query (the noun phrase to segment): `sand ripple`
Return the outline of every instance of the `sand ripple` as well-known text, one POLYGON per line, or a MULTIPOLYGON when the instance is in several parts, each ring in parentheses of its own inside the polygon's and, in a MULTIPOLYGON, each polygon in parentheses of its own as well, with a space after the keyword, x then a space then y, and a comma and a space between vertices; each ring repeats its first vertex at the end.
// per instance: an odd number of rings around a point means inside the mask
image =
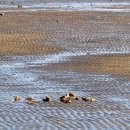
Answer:
MULTIPOLYGON (((106 110, 108 106, 102 105, 102 107, 92 107, 96 104, 91 105, 89 104, 85 104, 81 107, 82 106, 80 105, 84 103, 79 103, 69 105, 63 104, 59 102, 52 102, 48 104, 41 103, 33 106, 27 106, 27 104, 24 104, 24 107, 20 109, 21 108, 14 108, 19 104, 13 104, 11 108, 5 109, 5 110, 1 116, 0 122, 4 125, 0 125, 2 129, 11 129, 9 128, 16 129, 17 127, 20 129, 32 129, 32 128, 36 129, 40 129, 44 128, 49 129, 61 129, 66 128, 71 129, 69 128, 80 129, 113 129, 111 128, 118 129, 127 129, 130 127, 129 124, 129 119, 130 119, 129 115, 125 112, 123 112, 123 109, 118 112, 118 109, 114 110, 113 110, 112 106, 111 109, 109 106, 109 111, 106 110), (4 115, 8 113, 8 117, 4 115), (6 120, 6 122, 3 121, 6 120)), ((129 109, 125 109, 126 112, 129 109)))
POLYGON ((36 12, 29 12, 5 13, 5 15, 0 18, 0 65, 0 130, 59 130, 64 129, 68 130, 72 129, 79 130, 91 130, 102 129, 107 130, 116 129, 126 130, 130 129, 130 95, 129 97, 130 89, 130 79, 129 75, 130 69, 129 55, 130 51, 130 43, 129 45, 130 37, 130 18, 128 13, 92 12, 53 12, 40 11, 36 12), (66 93, 71 92, 69 91, 76 92, 81 97, 92 97, 96 98, 96 102, 91 103, 80 101, 76 101, 69 104, 66 104, 59 101, 59 97, 66 93), (29 96, 32 96, 40 102, 30 105, 24 99, 29 96), (54 100, 51 102, 41 102, 44 96, 49 96, 54 100), (17 95, 23 99, 15 103, 13 97, 17 95))

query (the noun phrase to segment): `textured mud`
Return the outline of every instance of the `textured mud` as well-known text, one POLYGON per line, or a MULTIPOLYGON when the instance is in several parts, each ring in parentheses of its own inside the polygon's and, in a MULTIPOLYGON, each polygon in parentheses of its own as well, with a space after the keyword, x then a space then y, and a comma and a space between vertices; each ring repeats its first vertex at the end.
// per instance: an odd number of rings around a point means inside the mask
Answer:
POLYGON ((108 130, 112 129, 117 130, 117 129, 126 130, 130 129, 130 103, 130 15, 126 12, 79 12, 37 11, 35 12, 5 12, 5 16, 0 16, 0 95, 0 129, 5 130, 28 130, 32 129, 41 130, 71 129, 94 130, 101 129, 108 130), (75 92, 81 97, 95 97, 97 102, 89 103, 81 101, 76 101, 69 104, 65 104, 59 101, 59 97, 71 91, 71 92, 75 92), (40 102, 32 105, 27 104, 24 99, 29 96, 32 96, 40 102), (53 101, 43 103, 42 100, 46 96, 51 96, 53 101), (13 96, 18 95, 23 99, 18 102, 14 102, 13 96))

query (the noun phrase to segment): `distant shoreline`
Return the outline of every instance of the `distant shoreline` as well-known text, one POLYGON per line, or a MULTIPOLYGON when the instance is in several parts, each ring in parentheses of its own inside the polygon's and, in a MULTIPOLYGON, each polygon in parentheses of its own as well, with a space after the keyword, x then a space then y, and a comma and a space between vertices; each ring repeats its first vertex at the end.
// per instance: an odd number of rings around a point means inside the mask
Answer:
POLYGON ((93 2, 89 1, 88 2, 80 1, 81 2, 75 1, 70 1, 66 2, 62 1, 57 1, 51 2, 53 1, 47 2, 48 1, 44 2, 20 2, 22 3, 16 2, 1 2, 0 5, 0 10, 4 12, 8 12, 23 11, 40 11, 44 10, 59 11, 102 11, 119 12, 130 12, 130 2, 110 1, 97 1, 93 2))

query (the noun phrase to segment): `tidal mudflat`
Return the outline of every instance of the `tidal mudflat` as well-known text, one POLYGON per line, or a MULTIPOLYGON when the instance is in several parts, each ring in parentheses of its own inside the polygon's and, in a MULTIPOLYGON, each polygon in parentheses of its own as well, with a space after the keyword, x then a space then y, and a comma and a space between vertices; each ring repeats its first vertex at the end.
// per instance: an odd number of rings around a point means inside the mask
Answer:
MULTIPOLYGON (((29 129, 44 130, 70 129, 93 130, 101 129, 105 130, 116 129, 126 130, 130 129, 130 102, 130 16, 128 11, 114 11, 106 10, 102 11, 92 10, 79 11, 74 8, 74 10, 69 10, 75 4, 70 1, 71 7, 64 7, 70 11, 61 10, 53 9, 46 9, 32 7, 36 10, 31 12, 31 7, 27 8, 24 8, 24 3, 22 9, 11 7, 6 8, 1 4, 0 12, 5 14, 0 16, 0 116, 0 129, 9 130, 31 130, 29 129), (59 97, 69 92, 74 92, 81 97, 91 97, 96 98, 96 102, 89 102, 77 101, 67 104, 60 102, 59 97), (33 104, 27 104, 25 98, 30 96, 33 97, 40 102, 33 104), (51 102, 43 102, 42 99, 46 96, 50 96, 52 100, 51 102), (17 102, 14 101, 14 96, 21 96, 21 100, 17 102)), ((115 5, 117 9, 126 7, 128 9, 129 5, 119 3, 115 5)), ((27 6, 34 5, 31 3, 26 3, 27 6)), ((49 5, 45 0, 44 4, 49 5)), ((114 4, 111 9, 115 8, 114 4)), ((90 1, 88 1, 88 7, 89 6, 90 1)), ((106 1, 111 5, 110 1, 106 1)), ((107 6, 108 9, 111 8, 107 6)))

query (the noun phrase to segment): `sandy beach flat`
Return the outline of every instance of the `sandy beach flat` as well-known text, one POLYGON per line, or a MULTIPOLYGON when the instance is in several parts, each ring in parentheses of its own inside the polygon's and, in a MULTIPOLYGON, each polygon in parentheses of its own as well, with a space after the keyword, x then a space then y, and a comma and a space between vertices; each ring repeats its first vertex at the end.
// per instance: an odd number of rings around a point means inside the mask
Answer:
MULTIPOLYGON (((98 129, 103 130, 117 129, 126 130, 130 129, 130 104, 130 94, 129 96, 130 88, 130 17, 129 12, 96 11, 69 11, 47 10, 39 10, 35 11, 16 11, 12 12, 8 11, 4 12, 4 16, 0 16, 0 116, 0 130, 28 130, 32 129, 39 130, 59 130, 64 129, 68 130, 72 129, 79 130, 94 130, 98 129), (96 102, 89 102, 77 101, 67 104, 60 102, 59 97, 69 92, 75 92, 80 97, 91 97, 96 98, 96 102), (39 101, 33 104, 28 104, 25 100, 25 98, 30 96, 39 101), (51 102, 42 102, 43 97, 50 96, 52 100, 51 102), (18 102, 14 102, 14 96, 19 95, 22 99, 18 102)), ((1 8, 1 12, 6 9, 1 8)), ((15 9, 18 10, 25 10, 23 9, 15 9)))

